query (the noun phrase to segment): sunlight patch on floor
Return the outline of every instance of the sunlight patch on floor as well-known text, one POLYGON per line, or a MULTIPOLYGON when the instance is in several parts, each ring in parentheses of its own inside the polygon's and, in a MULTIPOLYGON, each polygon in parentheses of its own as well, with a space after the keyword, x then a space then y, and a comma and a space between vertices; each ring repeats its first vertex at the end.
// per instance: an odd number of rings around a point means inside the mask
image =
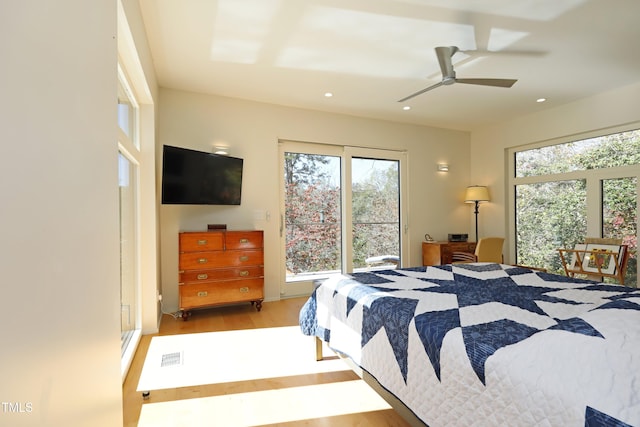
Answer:
POLYGON ((187 334, 153 337, 150 344, 140 377, 137 390, 144 391, 212 384, 282 377, 349 370, 340 359, 316 361, 314 338, 303 335, 298 326, 187 334), (163 356, 179 353, 181 357, 181 363, 175 365, 162 367, 163 356))
POLYGON ((390 409, 389 405, 362 380, 355 380, 326 384, 261 391, 147 404, 142 405, 138 427, 177 426, 209 426, 218 425, 227 427, 240 426, 255 426, 358 413, 390 409))

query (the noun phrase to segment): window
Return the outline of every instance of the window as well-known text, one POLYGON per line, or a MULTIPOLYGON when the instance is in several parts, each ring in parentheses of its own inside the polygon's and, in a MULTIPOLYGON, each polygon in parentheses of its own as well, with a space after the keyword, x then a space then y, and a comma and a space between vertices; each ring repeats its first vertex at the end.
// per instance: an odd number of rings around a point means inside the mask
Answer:
POLYGON ((138 149, 140 148, 139 144, 139 140, 137 136, 138 112, 139 111, 137 103, 134 98, 127 82, 123 75, 122 71, 120 71, 118 90, 118 125, 120 129, 124 134, 127 140, 129 141, 138 149))
POLYGON ((121 352, 123 377, 129 364, 138 342, 141 331, 141 324, 140 283, 138 227, 139 223, 139 143, 137 127, 139 110, 128 84, 123 70, 119 68, 118 111, 118 168, 120 247, 120 284, 121 306, 121 352))
POLYGON ((285 205, 286 273, 287 279, 299 278, 305 276, 324 274, 329 271, 342 271, 342 203, 341 158, 337 156, 291 152, 284 152, 285 205))
POLYGON ((577 243, 583 242, 586 237, 599 237, 618 238, 628 245, 630 254, 625 283, 637 287, 637 246, 638 200, 640 169, 640 130, 630 130, 597 137, 511 152, 513 160, 510 182, 513 193, 514 208, 513 223, 515 239, 516 260, 520 264, 543 267, 553 272, 564 273, 557 251, 558 248, 572 248, 577 243))
POLYGON ((638 150, 640 135, 640 130, 635 130, 560 144, 516 152, 515 157, 515 177, 541 176, 596 169, 604 169, 628 165, 638 165, 640 154, 638 150))
POLYGON ((155 111, 152 89, 148 84, 146 76, 138 55, 122 2, 117 1, 117 27, 118 51, 117 74, 118 84, 114 108, 118 114, 113 123, 117 128, 117 140, 113 142, 118 154, 113 166, 118 168, 118 182, 113 184, 118 186, 120 205, 119 215, 120 225, 120 264, 121 270, 120 283, 112 284, 121 288, 121 325, 122 339, 121 372, 123 381, 138 346, 143 329, 153 334, 157 330, 160 302, 157 275, 156 181, 155 166, 155 111))
MULTIPOLYGON (((352 225, 353 269, 369 268, 373 263, 367 259, 383 256, 399 257, 401 253, 400 204, 400 161, 391 159, 352 157, 351 161, 352 169, 351 189, 352 215, 352 225)), ((374 262, 384 265, 388 268, 394 263, 384 260, 374 262)))
POLYGON ((625 280, 626 285, 637 284, 637 264, 638 254, 637 250, 638 208, 638 176, 620 178, 604 179, 600 181, 601 186, 602 226, 601 235, 605 238, 613 238, 620 239, 622 243, 628 245, 631 254, 625 280))
POLYGON ((120 151, 118 155, 119 179, 119 197, 120 213, 119 217, 120 231, 120 284, 121 306, 121 349, 124 354, 137 328, 138 287, 137 282, 137 261, 136 222, 137 213, 136 200, 137 190, 136 186, 137 168, 135 164, 120 151))
POLYGON ((573 248, 576 243, 583 242, 586 235, 586 182, 582 180, 555 181, 516 185, 515 189, 516 199, 516 227, 517 259, 519 264, 543 267, 555 272, 564 271, 556 248, 573 248))

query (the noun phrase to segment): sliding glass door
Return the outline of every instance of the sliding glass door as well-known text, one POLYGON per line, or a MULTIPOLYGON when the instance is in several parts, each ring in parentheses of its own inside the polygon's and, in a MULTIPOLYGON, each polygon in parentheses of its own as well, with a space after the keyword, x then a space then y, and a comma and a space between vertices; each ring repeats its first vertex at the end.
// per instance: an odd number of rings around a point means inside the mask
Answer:
POLYGON ((289 142, 281 142, 280 153, 283 177, 281 232, 284 283, 281 290, 283 296, 307 294, 312 287, 313 281, 327 277, 331 274, 376 268, 394 268, 399 265, 403 255, 402 223, 402 193, 404 153, 392 151, 289 142))
POLYGON ((118 156, 119 170, 119 190, 120 212, 119 216, 120 228, 120 284, 121 306, 121 347, 123 356, 133 337, 134 333, 138 328, 139 306, 138 300, 137 259, 136 225, 137 221, 136 213, 137 179, 137 167, 124 153, 119 152, 118 156))
POLYGON ((394 266, 401 253, 400 238, 400 160, 357 157, 351 157, 352 174, 351 181, 351 218, 353 234, 352 239, 352 261, 354 269, 383 267, 388 268, 394 266))

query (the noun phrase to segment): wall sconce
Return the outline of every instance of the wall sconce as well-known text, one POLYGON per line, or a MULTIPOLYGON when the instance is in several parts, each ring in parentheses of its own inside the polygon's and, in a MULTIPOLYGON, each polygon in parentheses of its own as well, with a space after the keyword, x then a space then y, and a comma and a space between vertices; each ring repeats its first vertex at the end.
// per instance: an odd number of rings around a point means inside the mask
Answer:
POLYGON ((228 147, 219 145, 221 146, 214 146, 213 149, 213 153, 219 155, 228 155, 228 147))
POLYGON ((490 201, 488 190, 486 186, 470 186, 466 188, 465 199, 465 203, 475 203, 475 208, 474 212, 475 216, 476 242, 478 242, 478 224, 479 202, 486 202, 490 201))
POLYGON ((444 163, 440 163, 439 165, 438 163, 438 171, 443 172, 448 172, 449 170, 449 165, 444 163))

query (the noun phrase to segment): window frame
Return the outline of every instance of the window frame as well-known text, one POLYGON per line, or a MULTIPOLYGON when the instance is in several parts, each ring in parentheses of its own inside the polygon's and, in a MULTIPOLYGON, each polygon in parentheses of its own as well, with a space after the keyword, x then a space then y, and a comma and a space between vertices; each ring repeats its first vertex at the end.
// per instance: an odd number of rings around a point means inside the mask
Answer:
MULTIPOLYGON (((586 230, 587 236, 602 236, 602 189, 600 184, 602 180, 636 176, 640 180, 640 164, 619 166, 609 168, 584 170, 533 176, 520 177, 516 176, 516 153, 523 151, 561 144, 636 130, 640 130, 640 122, 635 122, 626 125, 573 135, 529 144, 510 147, 505 150, 507 182, 507 191, 506 216, 508 223, 508 245, 507 249, 511 259, 517 264, 518 262, 516 242, 516 186, 521 185, 548 182, 581 179, 586 180, 586 230)), ((636 198, 636 209, 640 214, 640 185, 639 183, 636 198)))
MULTIPOLYGON (((133 328, 130 339, 126 342, 121 355, 121 376, 125 378, 142 333, 142 323, 141 254, 140 208, 141 198, 140 165, 141 161, 139 125, 140 119, 140 107, 130 87, 129 80, 122 66, 118 63, 118 78, 119 86, 125 90, 132 107, 133 118, 132 135, 128 134, 120 125, 120 117, 118 117, 118 136, 117 143, 118 153, 128 161, 130 166, 134 168, 131 175, 133 193, 131 197, 133 221, 130 238, 133 239, 131 258, 128 262, 133 271, 133 288, 134 310, 130 315, 133 319, 133 328)), ((122 288, 122 282, 118 285, 122 288)))

